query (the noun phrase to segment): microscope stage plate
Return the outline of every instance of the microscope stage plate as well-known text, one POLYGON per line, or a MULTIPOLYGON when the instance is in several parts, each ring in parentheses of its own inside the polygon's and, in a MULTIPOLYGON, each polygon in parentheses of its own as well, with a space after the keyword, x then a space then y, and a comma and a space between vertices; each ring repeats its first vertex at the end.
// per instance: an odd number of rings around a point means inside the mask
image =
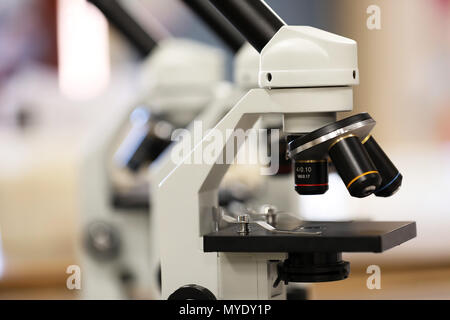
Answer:
POLYGON ((268 230, 255 223, 250 223, 250 232, 246 235, 238 234, 238 225, 232 225, 224 229, 208 234, 203 237, 205 252, 318 252, 373 252, 380 253, 416 237, 416 222, 385 222, 363 221, 353 221, 349 222, 303 222, 300 231, 320 231, 320 234, 290 233, 275 233, 268 230))

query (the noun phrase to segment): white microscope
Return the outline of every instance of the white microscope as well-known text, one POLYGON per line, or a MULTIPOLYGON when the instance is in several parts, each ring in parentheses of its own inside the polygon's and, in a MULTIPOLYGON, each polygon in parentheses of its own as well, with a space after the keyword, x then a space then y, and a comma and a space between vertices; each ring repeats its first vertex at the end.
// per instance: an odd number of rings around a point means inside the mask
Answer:
POLYGON ((201 112, 221 92, 229 87, 223 84, 224 72, 224 57, 220 50, 188 40, 169 38, 156 43, 135 20, 130 17, 117 1, 110 0, 91 0, 143 55, 148 55, 142 66, 142 90, 138 96, 120 109, 112 110, 99 125, 97 133, 89 143, 81 165, 81 188, 83 247, 79 249, 82 267, 82 299, 120 299, 146 297, 157 297, 152 285, 158 282, 157 270, 150 269, 150 258, 148 185, 145 189, 146 177, 139 179, 139 174, 145 172, 146 165, 156 158, 169 143, 172 130, 185 126, 201 112), (135 176, 126 174, 125 167, 137 172, 135 176), (138 189, 135 184, 144 181, 144 188, 138 189), (121 187, 116 186, 124 181, 121 187))
POLYGON ((290 215, 271 212, 264 214, 242 214, 236 219, 224 214, 218 204, 218 188, 229 167, 228 154, 235 157, 242 141, 226 134, 227 130, 250 130, 261 116, 275 114, 282 115, 284 131, 289 137, 289 155, 294 163, 294 185, 296 192, 303 195, 322 194, 328 189, 328 165, 332 161, 352 197, 364 197, 374 194, 378 196, 391 196, 400 186, 402 177, 370 134, 376 122, 366 113, 336 121, 336 113, 352 111, 353 104, 352 86, 358 85, 357 46, 355 41, 310 27, 287 26, 262 0, 210 0, 222 12, 260 53, 259 89, 250 90, 161 183, 158 193, 158 208, 155 212, 157 221, 162 273, 162 297, 175 300, 208 299, 286 299, 285 284, 292 282, 306 283, 343 280, 350 275, 349 263, 342 259, 342 252, 383 252, 416 237, 416 226, 414 222, 375 222, 369 221, 325 222, 303 221, 290 215), (195 163, 195 153, 210 149, 213 142, 221 144, 212 161, 195 163), (217 136, 226 137, 218 142, 217 136))

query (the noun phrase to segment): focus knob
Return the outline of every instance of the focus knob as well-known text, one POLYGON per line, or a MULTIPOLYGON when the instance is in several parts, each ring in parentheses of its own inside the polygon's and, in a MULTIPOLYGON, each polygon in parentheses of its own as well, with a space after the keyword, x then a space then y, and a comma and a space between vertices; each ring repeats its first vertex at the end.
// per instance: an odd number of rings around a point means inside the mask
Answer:
POLYGON ((191 285, 186 285, 178 289, 168 297, 168 300, 217 300, 213 293, 209 290, 201 286, 193 284, 189 284, 191 285))

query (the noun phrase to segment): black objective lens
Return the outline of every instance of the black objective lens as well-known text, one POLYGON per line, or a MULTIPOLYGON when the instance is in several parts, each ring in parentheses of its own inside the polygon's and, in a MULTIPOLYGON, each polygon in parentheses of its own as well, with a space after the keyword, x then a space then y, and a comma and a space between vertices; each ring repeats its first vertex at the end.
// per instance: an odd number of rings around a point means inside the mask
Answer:
POLYGON ((394 165, 372 136, 368 136, 364 142, 363 140, 363 145, 373 162, 380 174, 382 179, 382 183, 381 184, 374 194, 379 197, 389 197, 393 195, 400 187, 402 183, 403 178, 399 171, 394 165))
POLYGON ((352 135, 340 138, 332 144, 329 150, 329 154, 340 176, 344 182, 348 190, 353 197, 363 198, 368 196, 375 192, 379 187, 382 181, 382 179, 376 167, 370 158, 366 150, 363 146, 358 137, 352 135))
POLYGON ((126 165, 131 171, 135 172, 139 170, 145 163, 154 161, 170 144, 172 142, 169 140, 160 138, 156 136, 153 132, 149 132, 142 141, 140 141, 134 152, 131 155, 126 165))
POLYGON ((299 195, 315 195, 324 194, 328 189, 328 164, 327 160, 295 160, 295 171, 294 175, 295 179, 295 189, 299 195))

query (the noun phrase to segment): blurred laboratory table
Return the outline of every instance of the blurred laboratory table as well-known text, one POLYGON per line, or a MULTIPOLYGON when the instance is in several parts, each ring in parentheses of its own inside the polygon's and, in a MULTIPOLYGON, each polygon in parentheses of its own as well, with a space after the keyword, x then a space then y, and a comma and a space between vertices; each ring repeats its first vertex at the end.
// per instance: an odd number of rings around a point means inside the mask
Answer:
MULTIPOLYGON (((450 299, 450 266, 427 266, 410 269, 399 268, 383 269, 381 279, 381 290, 369 290, 366 285, 367 280, 370 275, 366 273, 365 266, 352 266, 352 273, 349 279, 343 281, 315 284, 311 285, 308 295, 311 300, 377 300, 381 299, 388 300, 413 300, 430 299, 437 300, 450 299)), ((52 272, 52 267, 48 265, 45 269, 34 270, 33 274, 29 273, 25 278, 13 276, 6 280, 0 282, 0 300, 11 299, 36 299, 40 300, 47 299, 78 299, 78 290, 68 290, 65 285, 67 275, 61 272, 52 272)))
POLYGON ((315 300, 398 300, 445 300, 450 299, 450 265, 447 266, 435 266, 418 267, 413 269, 401 268, 382 269, 381 276, 381 290, 373 289, 371 290, 367 288, 367 280, 371 274, 367 274, 365 268, 361 266, 353 267, 351 277, 343 281, 317 284, 312 285, 309 292, 309 298, 315 300))
POLYGON ((77 291, 67 289, 66 282, 69 275, 65 273, 66 266, 73 264, 72 260, 54 259, 47 262, 34 263, 27 266, 23 264, 16 264, 0 281, 0 300, 31 299, 36 299, 40 300, 53 299, 64 300, 77 298, 77 291))

